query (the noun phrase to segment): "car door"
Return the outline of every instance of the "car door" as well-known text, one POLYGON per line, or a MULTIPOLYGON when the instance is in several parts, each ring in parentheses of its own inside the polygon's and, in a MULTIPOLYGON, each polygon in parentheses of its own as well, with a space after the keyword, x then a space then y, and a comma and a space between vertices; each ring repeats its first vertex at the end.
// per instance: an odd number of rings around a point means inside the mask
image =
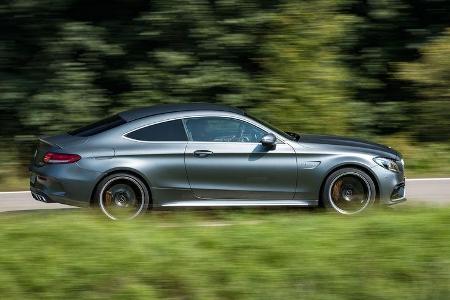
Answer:
POLYGON ((289 145, 280 141, 271 150, 260 143, 261 138, 268 132, 244 120, 228 117, 196 117, 183 120, 189 139, 185 154, 185 163, 189 183, 195 197, 205 199, 235 199, 258 200, 291 200, 295 193, 297 177, 297 165, 294 149, 289 145))

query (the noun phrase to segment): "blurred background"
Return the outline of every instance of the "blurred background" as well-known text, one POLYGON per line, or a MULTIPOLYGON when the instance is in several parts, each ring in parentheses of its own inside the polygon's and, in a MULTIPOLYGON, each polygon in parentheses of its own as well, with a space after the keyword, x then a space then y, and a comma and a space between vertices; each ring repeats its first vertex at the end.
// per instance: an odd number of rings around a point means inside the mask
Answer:
POLYGON ((444 176, 450 173, 450 2, 443 0, 374 0, 358 1, 336 0, 286 1, 264 0, 179 1, 173 0, 58 0, 2 0, 0 8, 0 190, 27 189, 27 168, 37 136, 62 132, 125 109, 161 103, 190 102, 212 102, 238 106, 286 130, 302 133, 338 134, 365 138, 384 143, 405 154, 407 176, 444 176))

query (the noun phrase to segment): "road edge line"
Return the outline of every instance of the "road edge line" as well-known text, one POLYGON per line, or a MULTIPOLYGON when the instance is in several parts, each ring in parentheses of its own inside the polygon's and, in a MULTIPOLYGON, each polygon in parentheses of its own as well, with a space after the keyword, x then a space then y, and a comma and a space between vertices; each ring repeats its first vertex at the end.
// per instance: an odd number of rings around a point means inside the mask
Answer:
POLYGON ((406 181, 449 181, 450 179, 450 178, 407 178, 406 181))
POLYGON ((6 192, 0 192, 0 194, 19 194, 28 193, 32 193, 29 191, 8 191, 6 192))

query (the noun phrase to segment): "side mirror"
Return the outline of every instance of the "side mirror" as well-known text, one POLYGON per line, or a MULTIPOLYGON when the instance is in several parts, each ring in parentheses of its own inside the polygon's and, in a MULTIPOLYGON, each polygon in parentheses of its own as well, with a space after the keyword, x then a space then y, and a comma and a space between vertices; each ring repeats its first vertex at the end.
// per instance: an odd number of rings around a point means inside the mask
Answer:
POLYGON ((266 135, 262 137, 261 141, 260 141, 263 146, 268 147, 272 147, 276 144, 276 140, 277 140, 275 135, 271 134, 266 134, 266 135))

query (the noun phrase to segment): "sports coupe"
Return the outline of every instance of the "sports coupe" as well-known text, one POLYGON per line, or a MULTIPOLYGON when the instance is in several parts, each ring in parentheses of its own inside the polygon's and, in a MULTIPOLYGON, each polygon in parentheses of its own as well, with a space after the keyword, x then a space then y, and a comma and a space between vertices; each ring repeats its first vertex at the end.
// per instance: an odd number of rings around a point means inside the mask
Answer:
POLYGON ((96 206, 110 219, 131 219, 143 214, 150 209, 173 207, 265 206, 282 206, 321 207, 340 214, 355 214, 366 210, 375 203, 390 205, 405 201, 404 163, 401 155, 389 147, 360 140, 331 136, 307 135, 285 132, 234 107, 211 104, 167 104, 125 111, 68 133, 40 139, 30 167, 30 189, 34 199, 45 202, 55 202, 78 206, 96 206))

